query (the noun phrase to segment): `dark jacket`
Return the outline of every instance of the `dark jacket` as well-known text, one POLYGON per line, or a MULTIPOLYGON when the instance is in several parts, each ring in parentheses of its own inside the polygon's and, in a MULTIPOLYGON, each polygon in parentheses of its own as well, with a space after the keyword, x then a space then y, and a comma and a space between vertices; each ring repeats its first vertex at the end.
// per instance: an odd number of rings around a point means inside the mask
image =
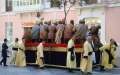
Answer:
POLYGON ((2 46, 2 57, 7 57, 7 51, 8 47, 6 43, 3 43, 2 46))

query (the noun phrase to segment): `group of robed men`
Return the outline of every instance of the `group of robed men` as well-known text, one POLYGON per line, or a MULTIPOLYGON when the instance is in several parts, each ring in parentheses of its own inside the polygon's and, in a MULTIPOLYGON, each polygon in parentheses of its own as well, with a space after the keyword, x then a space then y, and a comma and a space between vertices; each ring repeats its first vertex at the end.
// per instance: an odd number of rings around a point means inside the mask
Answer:
MULTIPOLYGON (((24 50, 25 52, 25 44, 24 46, 25 42, 25 40, 23 37, 21 42, 17 42, 19 41, 18 38, 16 38, 14 43, 10 44, 10 47, 12 44, 12 55, 11 53, 12 57, 11 55, 11 59, 10 63, 13 64, 13 63, 17 65, 15 66, 26 66, 25 55, 24 50)), ((10 57, 10 56, 8 56, 8 52, 11 52, 9 51, 8 50, 9 47, 7 43, 8 41, 5 37, 4 42, 2 45, 2 59, 0 63, 1 65, 4 64, 2 65, 7 66, 6 62, 7 64, 7 57, 10 57)))
MULTIPOLYGON (((100 68, 100 71, 105 71, 107 69, 109 70, 113 68, 113 67, 117 67, 117 57, 116 53, 117 47, 118 46, 115 40, 114 39, 110 39, 110 43, 104 45, 103 46, 100 42, 98 37, 90 34, 87 37, 86 35, 86 40, 83 45, 83 51, 82 56, 80 62, 80 71, 84 74, 91 74, 92 72, 93 67, 100 68)), ((68 70, 71 72, 76 68, 76 62, 75 47, 75 36, 74 36, 69 40, 67 50, 67 64, 66 62, 68 70)))
MULTIPOLYGON (((25 49, 25 38, 22 38, 22 41, 19 42, 19 39, 17 38, 14 40, 16 41, 11 44, 8 46, 12 46, 12 52, 11 57, 10 64, 13 64, 17 66, 18 67, 22 67, 26 66, 26 62, 25 49)), ((1 65, 4 64, 2 65, 7 66, 7 63, 6 65, 7 61, 7 57, 9 57, 8 54, 9 50, 8 52, 8 47, 7 43, 8 41, 5 37, 4 42, 2 45, 2 59, 0 63, 1 65)), ((37 58, 36 63, 41 67, 43 67, 44 66, 42 62, 40 61, 43 61, 43 50, 42 52, 43 48, 43 43, 45 42, 40 43, 37 47, 37 58)))
MULTIPOLYGON (((116 61, 117 61, 116 51, 117 45, 114 39, 111 39, 109 44, 103 45, 102 45, 97 48, 98 52, 97 53, 94 49, 95 46, 93 46, 93 38, 94 38, 91 34, 86 37, 86 41, 84 42, 83 49, 82 57, 80 63, 80 68, 81 72, 86 74, 87 73, 92 73, 93 63, 97 64, 100 64, 100 70, 103 71, 106 69, 111 69, 117 65, 116 61), (97 57, 94 57, 100 60, 96 60, 96 62, 97 63, 93 62, 93 58, 92 57, 93 53, 98 54, 100 55, 95 55, 97 57), (99 53, 100 51, 100 54, 99 53)), ((14 43, 11 45, 13 45, 12 48, 12 58, 10 63, 13 64, 14 64, 19 67, 23 67, 26 66, 25 48, 25 40, 26 39, 22 38, 22 42, 18 42, 18 38, 16 38, 14 43)), ((74 36, 68 41, 67 52, 67 56, 66 65, 69 71, 72 72, 76 67, 76 62, 75 45, 75 41, 74 43, 76 36, 74 36)), ((43 47, 44 42, 41 42, 37 47, 37 55, 36 64, 38 64, 40 68, 44 67, 44 53, 43 55, 44 45, 43 47)), ((7 44, 7 39, 4 39, 4 43, 2 45, 2 55, 3 59, 1 60, 0 64, 4 64, 4 66, 7 66, 6 63, 8 55, 7 54, 8 47, 7 44)))

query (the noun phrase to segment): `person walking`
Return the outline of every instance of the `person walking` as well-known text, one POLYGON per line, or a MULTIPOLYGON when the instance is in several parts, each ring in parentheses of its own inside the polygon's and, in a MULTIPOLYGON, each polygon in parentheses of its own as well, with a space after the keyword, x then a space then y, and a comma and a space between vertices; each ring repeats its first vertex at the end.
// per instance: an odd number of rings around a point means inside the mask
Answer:
POLYGON ((67 67, 69 72, 73 72, 73 69, 77 68, 76 67, 76 58, 75 49, 75 45, 74 40, 75 42, 75 36, 74 36, 68 41, 67 52, 67 58, 66 62, 67 60, 66 65, 67 67))
POLYGON ((17 37, 14 42, 12 44, 12 55, 11 59, 10 64, 15 64, 16 59, 16 55, 19 47, 19 39, 17 37))
POLYGON ((87 38, 84 44, 84 49, 83 47, 84 50, 82 60, 81 59, 80 69, 83 74, 91 74, 92 72, 92 56, 93 50, 91 42, 92 44, 92 36, 87 36, 87 38))
POLYGON ((5 37, 4 42, 2 45, 2 60, 0 62, 1 66, 3 64, 5 66, 7 66, 7 63, 6 65, 8 54, 7 56, 8 48, 7 41, 8 41, 5 37))
POLYGON ((26 66, 26 62, 25 51, 25 38, 22 38, 22 42, 19 44, 19 48, 16 56, 16 63, 15 63, 17 67, 22 67, 26 66))
POLYGON ((37 47, 37 55, 36 64, 38 64, 40 68, 44 68, 44 55, 43 51, 44 49, 44 45, 42 45, 46 42, 44 41, 42 41, 37 47))

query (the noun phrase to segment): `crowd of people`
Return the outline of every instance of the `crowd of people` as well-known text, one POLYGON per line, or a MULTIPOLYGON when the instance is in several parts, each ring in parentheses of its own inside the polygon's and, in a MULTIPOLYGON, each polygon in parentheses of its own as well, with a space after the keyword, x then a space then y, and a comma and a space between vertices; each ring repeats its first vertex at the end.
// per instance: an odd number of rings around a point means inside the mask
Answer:
MULTIPOLYGON (((68 44, 67 49, 67 54, 66 59, 67 57, 66 64, 66 65, 69 71, 72 72, 75 67, 76 69, 76 60, 75 47, 75 43, 83 44, 83 48, 82 57, 80 63, 80 71, 84 74, 88 73, 92 73, 93 65, 100 68, 100 71, 103 71, 107 69, 112 69, 113 67, 117 67, 117 58, 116 54, 117 46, 118 46, 115 40, 114 39, 110 39, 110 42, 107 44, 103 45, 100 40, 99 33, 100 26, 91 26, 91 28, 88 28, 86 24, 85 26, 85 20, 81 20, 78 25, 74 25, 74 21, 72 20, 71 19, 70 24, 65 24, 64 21, 60 21, 57 23, 45 22, 44 24, 41 22, 36 22, 36 24, 32 29, 32 41, 35 42, 40 42, 38 46, 37 47, 37 54, 36 65, 37 63, 40 67, 44 67, 44 56, 43 52, 44 48, 43 43, 47 42, 46 41, 50 43, 54 43, 54 42, 58 44, 61 43, 66 43, 68 44)), ((18 41, 19 41, 17 37, 12 45, 12 58, 10 63, 13 64, 14 64, 19 67, 22 67, 26 66, 25 48, 25 38, 22 38, 22 42, 19 43, 18 41)), ((3 58, 0 63, 2 65, 7 66, 6 62, 7 60, 8 55, 7 54, 8 47, 7 44, 7 39, 4 39, 4 43, 2 45, 2 56, 3 58)))
POLYGON ((18 38, 15 39, 15 42, 14 42, 8 46, 8 42, 7 44, 8 40, 5 38, 3 43, 2 46, 2 54, 1 52, 2 56, 2 59, 0 63, 0 65, 9 66, 5 63, 7 63, 7 57, 11 57, 10 64, 16 64, 16 66, 26 66, 25 51, 24 53, 25 49, 25 40, 23 37, 21 42, 20 43, 18 38), (8 56, 8 52, 11 52, 9 51, 8 50, 11 45, 12 47, 12 51, 11 56, 8 56))
MULTIPOLYGON (((112 38, 108 44, 102 44, 100 40, 99 33, 100 26, 92 26, 87 32, 85 38, 85 40, 83 40, 83 50, 82 57, 80 61, 80 71, 84 74, 90 74, 92 73, 92 69, 95 68, 99 68, 100 70, 101 71, 110 70, 115 67, 117 67, 117 58, 116 51, 118 46, 115 40, 112 38)), ((68 42, 68 45, 67 50, 68 48, 67 55, 67 67, 70 72, 72 72, 74 67, 75 69, 76 67, 76 62, 75 47, 75 38, 78 36, 74 35, 68 42)))
MULTIPOLYGON (((25 49, 25 38, 22 38, 22 41, 19 41, 19 39, 17 37, 14 42, 13 42, 8 46, 8 42, 7 44, 8 40, 5 38, 3 43, 2 46, 2 51, 1 55, 2 53, 1 57, 2 55, 2 60, 0 61, 0 65, 7 66, 8 66, 7 63, 7 57, 8 57, 12 58, 10 60, 10 64, 12 65, 16 65, 18 67, 25 67, 26 66, 26 62, 25 49), (11 51, 12 50, 11 56, 8 56, 8 52, 11 52, 7 50, 10 49, 9 47, 12 47, 11 51)), ((42 58, 44 57, 43 50, 44 46, 43 45, 44 41, 40 43, 37 47, 37 51, 36 56, 37 54, 36 63, 36 64, 40 65, 38 66, 42 68, 43 66, 44 68, 44 62, 41 61, 45 60, 42 58)))

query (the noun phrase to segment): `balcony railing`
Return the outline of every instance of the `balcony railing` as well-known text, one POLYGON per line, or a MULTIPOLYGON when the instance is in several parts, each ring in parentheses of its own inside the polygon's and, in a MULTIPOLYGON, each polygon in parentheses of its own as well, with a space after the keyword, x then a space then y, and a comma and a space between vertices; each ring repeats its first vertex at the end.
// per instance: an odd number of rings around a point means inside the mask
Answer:
MULTIPOLYGON (((56 5, 52 5, 51 0, 12 0, 13 4, 12 2, 13 6, 13 11, 27 12, 31 11, 29 12, 34 11, 39 11, 49 8, 56 6, 58 6, 56 4, 58 3, 54 3, 54 2, 52 3, 56 5)), ((76 0, 79 2, 76 2, 78 6, 86 6, 100 4, 107 4, 116 3, 120 3, 120 0, 76 0)), ((59 6, 59 3, 58 4, 59 6)))
POLYGON ((13 11, 23 12, 36 11, 40 11, 44 9, 50 8, 50 2, 49 2, 46 0, 13 0, 13 11))
POLYGON ((107 4, 116 3, 120 3, 120 0, 101 0, 101 3, 107 4))
POLYGON ((111 4, 120 3, 120 0, 80 0, 80 5, 84 6, 88 5, 99 4, 111 4))

